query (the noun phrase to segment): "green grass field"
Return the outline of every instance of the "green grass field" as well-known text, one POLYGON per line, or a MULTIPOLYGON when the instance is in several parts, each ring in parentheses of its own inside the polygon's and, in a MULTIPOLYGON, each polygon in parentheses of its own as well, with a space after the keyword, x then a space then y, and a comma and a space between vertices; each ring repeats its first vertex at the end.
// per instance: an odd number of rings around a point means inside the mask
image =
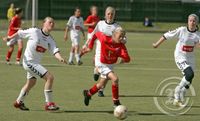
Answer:
MULTIPOLYGON (((44 100, 43 91, 44 81, 39 78, 35 87, 31 91, 27 97, 25 102, 30 111, 26 112, 15 109, 12 105, 18 94, 26 79, 26 72, 21 66, 13 65, 9 66, 4 63, 6 51, 6 44, 1 42, 0 47, 0 77, 1 75, 0 82, 0 111, 1 121, 118 121, 112 114, 113 110, 111 98, 111 83, 108 83, 105 92, 106 97, 98 97, 97 95, 93 96, 90 104, 87 108, 83 103, 82 89, 87 89, 95 83, 92 78, 93 68, 92 60, 93 52, 83 57, 84 64, 81 66, 74 66, 64 65, 60 63, 52 56, 47 53, 44 57, 42 63, 55 77, 54 88, 54 101, 61 107, 60 111, 54 112, 48 112, 44 111, 44 100)), ((199 79, 200 65, 200 51, 196 49, 197 68, 195 78, 193 81, 193 85, 197 96, 191 97, 194 102, 190 110, 186 114, 178 116, 169 116, 164 114, 158 110, 154 103, 153 97, 159 96, 155 92, 157 85, 166 78, 174 76, 182 77, 181 73, 177 68, 174 62, 173 53, 176 41, 169 41, 165 43, 159 48, 157 50, 152 48, 152 42, 156 41, 162 34, 160 33, 127 33, 128 40, 127 47, 131 57, 135 59, 128 64, 116 65, 114 69, 120 79, 120 88, 121 102, 129 108, 128 117, 125 121, 199 121, 200 117, 200 98, 199 94, 200 92, 199 87, 200 83, 199 79)), ((67 58, 69 53, 70 41, 66 42, 68 43, 63 42, 63 32, 56 31, 52 33, 62 54, 67 58)), ((12 57, 12 61, 15 62, 15 52, 12 57)), ((162 99, 166 97, 158 97, 162 99)))

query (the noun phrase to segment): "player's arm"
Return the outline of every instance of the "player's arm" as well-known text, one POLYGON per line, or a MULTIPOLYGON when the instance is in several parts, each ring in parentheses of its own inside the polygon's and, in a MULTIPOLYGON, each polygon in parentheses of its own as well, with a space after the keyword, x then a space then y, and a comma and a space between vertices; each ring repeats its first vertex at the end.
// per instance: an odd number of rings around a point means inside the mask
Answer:
POLYGON ((68 37, 68 32, 70 31, 70 27, 67 25, 65 29, 64 36, 64 41, 67 41, 68 37))
POLYGON ((56 58, 61 62, 67 64, 66 60, 62 57, 59 51, 54 54, 55 58, 56 58))
POLYGON ((156 48, 160 46, 166 39, 163 35, 157 42, 152 44, 154 48, 156 48))
POLYGON ((91 17, 89 16, 88 16, 84 23, 84 26, 89 27, 90 26, 94 26, 95 24, 95 23, 91 21, 91 17))
POLYGON ((11 40, 11 39, 16 37, 17 35, 18 37, 18 33, 17 32, 11 36, 4 37, 2 38, 4 42, 5 41, 6 42, 11 40))
POLYGON ((126 47, 124 44, 121 46, 120 57, 122 58, 121 63, 127 63, 131 61, 129 60, 131 60, 126 47))

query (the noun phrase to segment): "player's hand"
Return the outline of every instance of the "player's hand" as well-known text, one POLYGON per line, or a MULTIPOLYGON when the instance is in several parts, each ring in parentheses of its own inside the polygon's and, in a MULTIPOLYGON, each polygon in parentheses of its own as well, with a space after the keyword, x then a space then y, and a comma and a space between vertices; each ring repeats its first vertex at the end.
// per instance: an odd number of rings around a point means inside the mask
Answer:
POLYGON ((152 44, 153 48, 157 48, 159 46, 155 43, 152 44))
POLYGON ((67 41, 68 37, 67 35, 64 35, 64 41, 67 41))
POLYGON ((5 42, 9 41, 8 37, 4 37, 1 39, 5 42))
POLYGON ((61 63, 67 64, 66 60, 62 58, 60 60, 61 63))

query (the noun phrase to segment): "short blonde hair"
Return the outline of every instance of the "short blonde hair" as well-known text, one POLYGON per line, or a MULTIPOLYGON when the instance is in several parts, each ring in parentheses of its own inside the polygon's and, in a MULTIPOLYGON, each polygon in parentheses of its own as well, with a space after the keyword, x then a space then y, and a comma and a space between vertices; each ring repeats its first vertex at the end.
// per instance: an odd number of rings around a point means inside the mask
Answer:
POLYGON ((43 21, 44 24, 47 20, 51 20, 54 21, 54 19, 53 18, 48 16, 47 18, 46 16, 44 20, 43 21))
POLYGON ((126 33, 126 32, 122 27, 118 27, 114 29, 113 32, 113 33, 117 32, 121 32, 124 36, 126 33))
POLYGON ((113 18, 114 20, 116 11, 114 7, 108 6, 105 11, 105 20, 106 18, 106 14, 109 12, 113 13, 113 18))
POLYGON ((194 17, 198 25, 199 21, 199 17, 195 14, 190 14, 188 17, 189 20, 189 17, 194 17))

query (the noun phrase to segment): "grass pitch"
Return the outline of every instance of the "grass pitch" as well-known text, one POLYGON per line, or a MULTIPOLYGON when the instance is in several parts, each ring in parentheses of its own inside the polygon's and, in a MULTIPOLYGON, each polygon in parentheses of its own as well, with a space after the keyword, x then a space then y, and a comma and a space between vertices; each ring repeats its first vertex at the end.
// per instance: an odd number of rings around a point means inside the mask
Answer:
MULTIPOLYGON (((0 89, 0 111, 1 121, 118 121, 113 115, 113 110, 111 96, 111 84, 108 82, 105 92, 106 97, 99 97, 95 94, 92 98, 90 105, 87 108, 83 103, 82 89, 88 89, 95 83, 92 77, 93 69, 92 58, 95 53, 90 53, 83 57, 82 59, 84 63, 82 66, 74 66, 64 65, 60 63, 52 56, 47 53, 44 57, 42 63, 50 72, 54 74, 55 78, 53 92, 54 90, 54 101, 61 107, 60 111, 54 112, 48 112, 44 111, 44 100, 43 91, 44 81, 39 78, 35 87, 31 91, 24 102, 31 110, 27 112, 15 109, 12 105, 18 94, 26 79, 26 72, 21 66, 13 65, 9 66, 4 63, 7 48, 5 43, 0 43, 0 55, 1 59, 0 68, 0 82, 1 80, 0 89)), ((183 115, 177 116, 169 116, 164 114, 158 110, 154 103, 153 97, 166 98, 164 97, 160 97, 154 92, 161 81, 169 77, 176 76, 182 77, 181 73, 177 68, 174 62, 173 54, 175 46, 176 40, 165 42, 159 49, 152 49, 152 42, 156 41, 163 34, 133 33, 127 33, 128 40, 127 47, 133 60, 129 64, 115 65, 115 71, 119 77, 120 81, 120 97, 122 104, 126 105, 129 111, 127 121, 198 121, 200 118, 200 112, 199 114, 200 106, 199 87, 200 83, 199 78, 200 51, 196 48, 196 63, 197 67, 193 84, 196 94, 196 96, 191 97, 194 102, 190 110, 183 115)), ((56 31, 52 33, 56 41, 58 46, 61 50, 62 55, 68 58, 70 45, 71 45, 70 40, 65 43, 63 40, 63 36, 64 32, 56 31)), ((15 62, 15 52, 12 57, 12 61, 15 62)))

